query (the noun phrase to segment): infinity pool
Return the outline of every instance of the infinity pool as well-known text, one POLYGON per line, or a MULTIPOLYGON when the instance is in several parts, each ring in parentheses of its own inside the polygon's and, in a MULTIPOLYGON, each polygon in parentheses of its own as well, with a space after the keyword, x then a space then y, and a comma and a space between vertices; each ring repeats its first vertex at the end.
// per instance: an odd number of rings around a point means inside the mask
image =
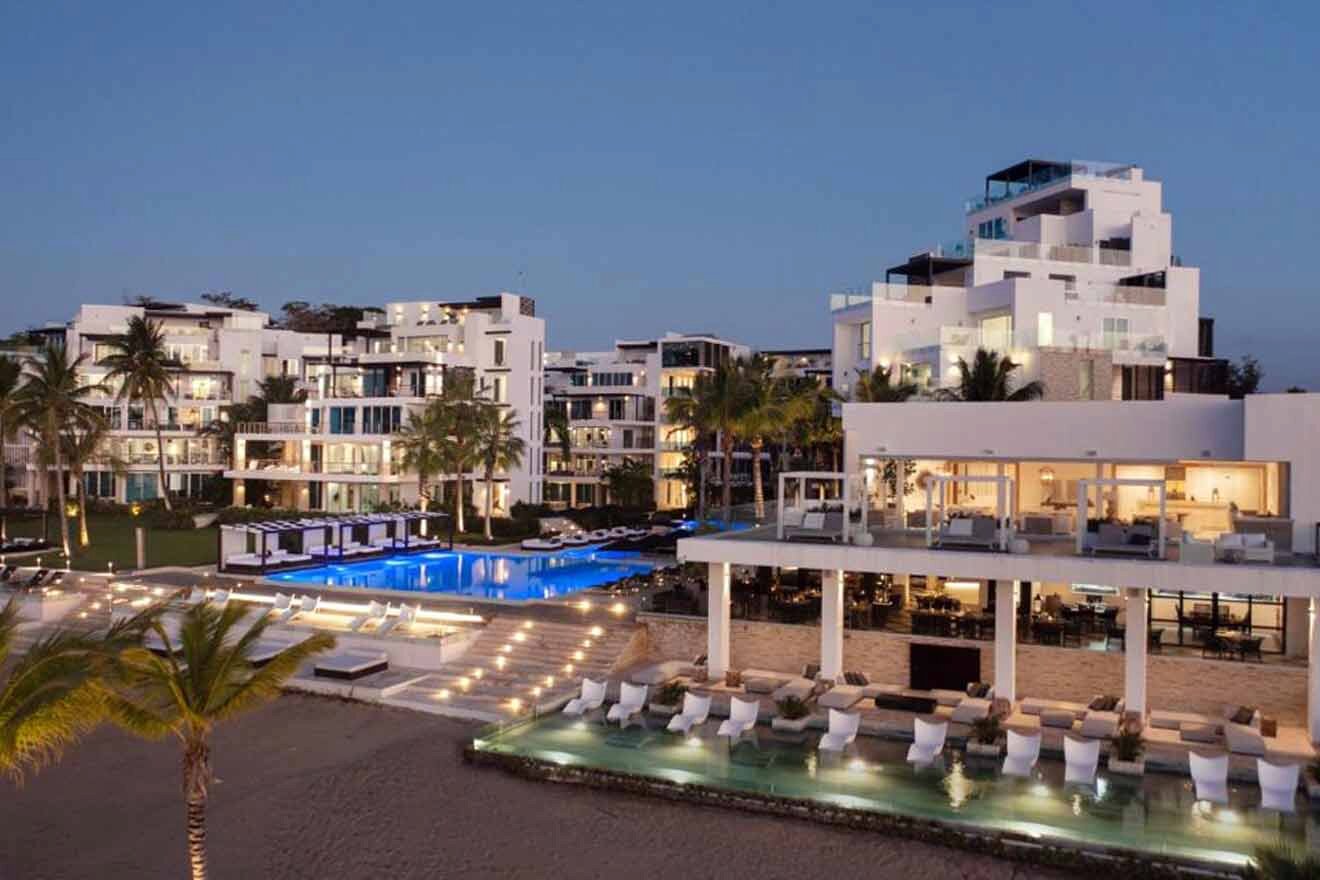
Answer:
POLYGON ((636 553, 582 548, 546 554, 526 555, 472 551, 434 551, 339 565, 329 565, 268 575, 268 580, 296 584, 449 594, 510 601, 552 599, 652 571, 656 565, 636 553))
POLYGON ((485 736, 473 743, 478 750, 622 772, 674 782, 818 801, 825 804, 915 817, 994 832, 1008 832, 1071 846, 1111 846, 1231 866, 1243 864, 1257 846, 1282 841, 1306 848, 1320 828, 1304 796, 1296 798, 1297 813, 1289 815, 1260 809, 1260 791, 1254 784, 1232 783, 1228 808, 1196 801, 1189 777, 1149 772, 1139 779, 1109 773, 1102 767, 1094 786, 1065 786, 1063 763, 1042 758, 1029 780, 1002 776, 998 760, 964 756, 960 751, 946 750, 941 766, 917 771, 904 761, 908 743, 865 736, 856 740, 856 753, 842 760, 820 758, 815 747, 823 731, 808 731, 791 742, 760 725, 757 744, 740 743, 731 750, 713 736, 719 719, 708 721, 700 736, 689 740, 664 731, 665 718, 647 716, 648 729, 633 727, 624 731, 559 715, 485 736))

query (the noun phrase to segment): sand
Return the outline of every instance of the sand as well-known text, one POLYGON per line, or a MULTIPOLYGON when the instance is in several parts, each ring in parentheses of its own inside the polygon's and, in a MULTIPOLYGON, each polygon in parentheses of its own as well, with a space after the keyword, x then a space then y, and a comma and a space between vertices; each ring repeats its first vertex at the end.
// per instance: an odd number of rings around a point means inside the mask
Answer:
MULTIPOLYGON (((1060 876, 1017 865, 874 834, 518 779, 498 771, 464 765, 459 749, 474 729, 471 725, 409 712, 304 696, 288 696, 218 730, 213 744, 217 781, 212 790, 209 830, 212 878, 626 877, 721 878, 725 880, 830 877, 1026 878, 1060 876)), ((111 729, 103 729, 19 789, 0 781, 0 878, 127 878, 186 877, 184 821, 175 742, 140 742, 111 729)))

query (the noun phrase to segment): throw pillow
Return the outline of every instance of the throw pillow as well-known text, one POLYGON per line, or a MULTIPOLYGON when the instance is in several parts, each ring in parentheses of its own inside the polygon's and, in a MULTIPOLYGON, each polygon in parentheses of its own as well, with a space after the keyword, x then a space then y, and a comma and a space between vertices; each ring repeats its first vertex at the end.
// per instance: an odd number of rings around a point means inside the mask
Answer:
POLYGON ((1245 706, 1241 706, 1237 710, 1230 718, 1230 722, 1241 725, 1249 725, 1255 714, 1255 707, 1245 706))

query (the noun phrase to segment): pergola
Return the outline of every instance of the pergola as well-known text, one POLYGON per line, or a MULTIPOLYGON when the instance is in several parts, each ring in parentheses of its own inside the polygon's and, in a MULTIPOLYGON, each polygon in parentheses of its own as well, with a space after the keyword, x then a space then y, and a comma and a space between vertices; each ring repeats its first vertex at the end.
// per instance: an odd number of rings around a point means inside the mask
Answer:
MULTIPOLYGON (((850 513, 852 501, 852 483, 860 475, 828 471, 799 471, 795 472, 780 472, 778 486, 777 509, 777 541, 785 538, 784 511, 788 487, 792 487, 796 506, 803 509, 807 503, 806 492, 807 483, 813 480, 821 482, 841 484, 841 502, 843 510, 841 533, 841 540, 845 543, 850 543, 850 513)), ((864 490, 860 495, 861 501, 861 528, 864 532, 868 525, 866 494, 864 490)))
POLYGON ((929 477, 925 487, 926 497, 925 536, 928 548, 934 544, 934 521, 933 514, 936 489, 938 485, 939 517, 938 521, 942 523, 947 503, 947 488, 949 484, 994 484, 996 488, 996 517, 997 539, 1002 549, 1007 550, 1011 534, 1014 505, 1013 478, 1006 475, 957 475, 935 474, 929 477))
POLYGON ((220 526, 218 537, 218 571, 223 572, 231 567, 228 560, 234 556, 247 554, 249 538, 256 544, 252 554, 259 562, 255 565, 242 565, 243 570, 254 568, 263 573, 271 566, 272 550, 278 548, 280 537, 287 534, 299 534, 300 549, 305 548, 308 534, 321 533, 323 541, 320 545, 325 551, 321 556, 326 561, 345 561, 344 534, 365 526, 369 536, 374 528, 385 532, 382 536, 390 539, 391 549, 406 552, 416 546, 432 546, 434 541, 414 541, 411 524, 417 523, 418 535, 424 539, 431 524, 446 521, 450 523, 448 547, 453 548, 453 520, 448 514, 440 512, 406 511, 401 513, 350 515, 311 518, 300 520, 278 520, 220 526), (333 557, 330 550, 338 550, 333 557))

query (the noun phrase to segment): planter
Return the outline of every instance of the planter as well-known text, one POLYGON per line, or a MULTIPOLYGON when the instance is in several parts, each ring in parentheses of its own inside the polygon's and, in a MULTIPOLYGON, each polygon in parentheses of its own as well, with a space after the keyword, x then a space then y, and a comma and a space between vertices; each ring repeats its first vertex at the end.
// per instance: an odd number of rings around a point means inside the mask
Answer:
POLYGON ((984 743, 970 738, 967 743, 966 749, 968 756, 987 757, 998 758, 1001 753, 1001 749, 1000 745, 997 741, 992 743, 984 743))
POLYGON ((789 719, 781 717, 776 717, 772 719, 771 725, 772 729, 776 731, 798 733, 804 732, 808 726, 811 720, 811 715, 796 719, 789 719))
POLYGON ((1145 763, 1144 758, 1139 758, 1133 761, 1125 761, 1112 757, 1108 761, 1108 768, 1110 772, 1124 775, 1137 776, 1144 775, 1145 763))
POLYGON ((665 716, 673 716, 679 712, 680 706, 673 704, 663 704, 653 702, 649 704, 649 711, 651 714, 665 716))

